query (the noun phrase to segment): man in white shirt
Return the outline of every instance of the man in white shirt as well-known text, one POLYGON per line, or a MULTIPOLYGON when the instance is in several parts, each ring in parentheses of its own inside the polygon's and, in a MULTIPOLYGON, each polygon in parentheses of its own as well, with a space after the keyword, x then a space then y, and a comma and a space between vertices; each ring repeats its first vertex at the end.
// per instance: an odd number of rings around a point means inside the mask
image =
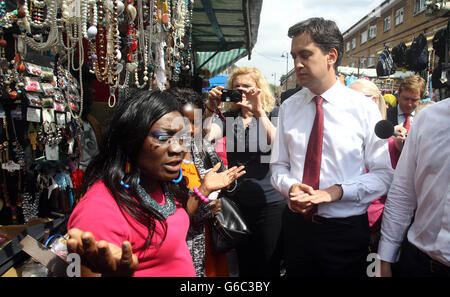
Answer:
POLYGON ((425 109, 418 114, 414 124, 411 128, 395 171, 393 182, 388 194, 385 206, 378 252, 381 262, 381 276, 391 276, 391 264, 400 260, 399 271, 400 276, 431 276, 446 277, 450 276, 450 147, 450 99, 446 99, 425 109), (400 257, 400 249, 406 232, 408 239, 400 257), (414 215, 414 222, 410 225, 414 215))
POLYGON ((287 199, 288 207, 284 214, 286 276, 297 276, 323 275, 332 276, 364 276, 367 264, 366 260, 369 242, 369 228, 367 214, 367 208, 372 200, 387 193, 394 172, 390 164, 387 141, 378 138, 374 133, 375 124, 382 118, 375 103, 363 95, 340 84, 336 76, 336 70, 343 53, 343 38, 335 23, 321 18, 312 18, 290 27, 288 34, 292 39, 291 52, 298 81, 304 88, 293 95, 280 106, 278 129, 272 151, 271 167, 272 175, 272 185, 287 199))

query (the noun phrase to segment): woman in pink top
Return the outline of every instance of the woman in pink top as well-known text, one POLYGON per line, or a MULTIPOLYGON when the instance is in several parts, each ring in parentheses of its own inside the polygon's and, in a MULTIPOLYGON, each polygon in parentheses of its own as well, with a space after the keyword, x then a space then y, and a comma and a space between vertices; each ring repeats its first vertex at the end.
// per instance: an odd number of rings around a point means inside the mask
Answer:
MULTIPOLYGON (((138 90, 120 102, 116 109, 99 153, 89 165, 84 175, 82 191, 84 195, 73 211, 68 223, 69 234, 68 249, 69 253, 79 253, 82 263, 82 276, 174 276, 178 277, 195 276, 192 258, 186 243, 186 237, 189 226, 189 216, 197 209, 200 199, 196 194, 189 192, 185 181, 182 177, 181 166, 189 140, 190 133, 186 128, 177 102, 169 93, 158 91, 142 91, 138 90)), ((211 192, 227 186, 244 173, 241 168, 234 167, 219 173, 217 165, 205 177, 198 189, 202 195, 207 197, 211 192)))

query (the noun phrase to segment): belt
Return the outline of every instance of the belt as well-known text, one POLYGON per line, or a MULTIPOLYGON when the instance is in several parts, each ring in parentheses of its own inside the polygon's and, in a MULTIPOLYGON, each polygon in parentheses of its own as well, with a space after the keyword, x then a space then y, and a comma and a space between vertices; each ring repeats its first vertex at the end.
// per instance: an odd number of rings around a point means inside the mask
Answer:
POLYGON ((354 221, 359 221, 361 217, 366 216, 368 215, 366 214, 360 215, 343 218, 328 218, 320 216, 316 214, 312 216, 311 221, 316 224, 332 224, 349 225, 353 225, 354 221))

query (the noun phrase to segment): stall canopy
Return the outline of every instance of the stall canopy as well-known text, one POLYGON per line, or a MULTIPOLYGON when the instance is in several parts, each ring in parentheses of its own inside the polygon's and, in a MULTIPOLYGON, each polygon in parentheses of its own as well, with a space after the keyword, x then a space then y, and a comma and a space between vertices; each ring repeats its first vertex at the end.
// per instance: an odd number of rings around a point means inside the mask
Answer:
POLYGON ((195 69, 197 73, 207 76, 214 76, 241 58, 247 56, 251 57, 251 51, 257 40, 258 30, 262 5, 262 0, 195 0, 192 19, 192 48, 195 54, 195 69))

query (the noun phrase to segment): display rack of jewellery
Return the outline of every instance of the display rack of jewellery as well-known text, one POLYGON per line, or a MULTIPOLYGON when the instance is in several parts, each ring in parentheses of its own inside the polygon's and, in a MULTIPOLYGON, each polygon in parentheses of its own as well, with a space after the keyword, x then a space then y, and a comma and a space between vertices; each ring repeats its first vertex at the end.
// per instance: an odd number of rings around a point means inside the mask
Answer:
POLYGON ((36 217, 60 216, 69 213, 79 198, 76 194, 81 182, 82 172, 79 168, 83 114, 85 80, 82 69, 87 67, 97 80, 109 88, 108 106, 113 108, 131 88, 150 89, 158 88, 164 90, 169 80, 172 85, 190 84, 192 61, 192 12, 195 0, 17 0, 17 6, 10 10, 1 0, 0 5, 0 170, 0 225, 26 223, 36 217))

